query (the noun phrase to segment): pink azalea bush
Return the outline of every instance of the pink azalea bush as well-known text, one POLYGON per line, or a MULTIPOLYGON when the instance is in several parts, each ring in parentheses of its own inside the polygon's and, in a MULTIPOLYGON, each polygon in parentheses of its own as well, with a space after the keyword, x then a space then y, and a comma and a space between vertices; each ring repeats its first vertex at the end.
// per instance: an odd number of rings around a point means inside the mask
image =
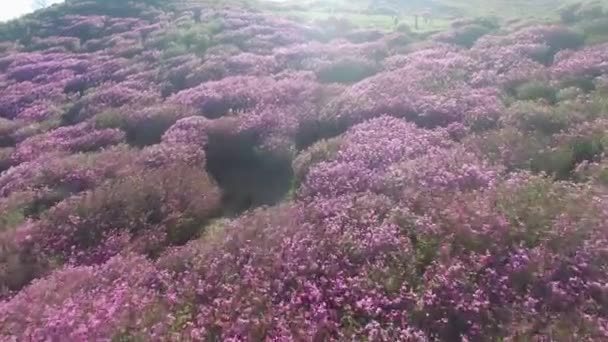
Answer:
POLYGON ((44 154, 54 152, 82 152, 93 151, 97 149, 119 143, 124 140, 124 133, 116 129, 95 129, 88 125, 83 123, 75 126, 61 127, 48 133, 33 136, 19 143, 16 147, 13 157, 16 161, 21 162, 33 160, 44 154))
POLYGON ((444 126, 454 122, 459 122, 469 125, 485 125, 484 121, 490 123, 496 120, 502 111, 502 105, 496 87, 474 87, 468 78, 474 70, 475 60, 459 54, 440 55, 434 59, 432 53, 418 53, 420 58, 414 58, 412 63, 405 62, 406 66, 374 76, 354 85, 326 107, 321 118, 342 127, 384 114, 410 119, 425 127, 444 126))
POLYGON ((36 13, 20 21, 0 25, 0 341, 347 341, 600 341, 608 339, 607 223, 608 219, 608 121, 606 44, 595 44, 567 26, 557 24, 502 26, 477 19, 426 39, 418 34, 362 30, 346 19, 332 18, 309 25, 260 11, 223 4, 180 4, 153 0, 135 1, 73 1, 36 13))

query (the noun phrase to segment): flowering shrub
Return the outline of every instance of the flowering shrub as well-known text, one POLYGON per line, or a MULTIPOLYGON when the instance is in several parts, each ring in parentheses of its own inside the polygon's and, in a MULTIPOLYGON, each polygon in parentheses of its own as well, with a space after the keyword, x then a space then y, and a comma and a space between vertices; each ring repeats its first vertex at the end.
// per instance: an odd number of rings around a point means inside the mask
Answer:
POLYGON ((521 169, 529 169, 533 158, 541 151, 547 147, 547 144, 537 137, 526 133, 513 127, 507 127, 501 129, 474 135, 467 137, 463 143, 468 147, 474 150, 485 159, 497 165, 503 165, 510 171, 521 169))
POLYGON ((69 51, 74 52, 79 49, 80 45, 80 40, 76 38, 64 37, 50 37, 42 38, 34 37, 30 45, 30 49, 37 50, 53 49, 53 51, 61 51, 61 48, 69 51))
POLYGON ((36 135, 25 140, 18 144, 12 157, 17 162, 31 161, 46 153, 55 152, 82 152, 93 151, 97 149, 119 143, 124 140, 124 133, 116 129, 104 129, 98 130, 85 123, 74 126, 61 127, 44 134, 36 135))
POLYGON ((51 189, 57 187, 67 190, 72 189, 76 191, 94 187, 108 179, 116 177, 124 169, 128 167, 134 156, 132 151, 119 147, 97 153, 81 154, 75 154, 63 157, 51 154, 32 161, 23 163, 7 171, 0 176, 0 193, 7 196, 16 191, 51 189))
POLYGON ((147 105, 153 104, 157 96, 154 92, 149 90, 146 84, 117 84, 115 85, 107 85, 95 90, 91 94, 84 97, 74 104, 62 117, 63 122, 71 124, 81 122, 105 110, 122 107, 129 104, 133 104, 137 103, 147 105))
POLYGON ((176 244, 183 244, 197 234, 204 224, 218 209, 220 195, 212 180, 204 172, 188 166, 176 166, 170 169, 154 170, 116 180, 110 184, 68 199, 51 209, 34 227, 31 232, 31 238, 26 243, 31 243, 45 255, 80 264, 88 264, 102 262, 124 250, 131 250, 153 256, 158 255, 163 248, 176 244))
POLYGON ((543 40, 526 40, 510 42, 513 38, 507 37, 499 37, 488 35, 479 39, 472 48, 470 53, 479 61, 478 69, 472 79, 473 83, 478 85, 495 84, 508 88, 531 79, 541 80, 547 78, 547 73, 545 65, 550 48, 543 40))
POLYGON ((38 85, 27 81, 18 83, 11 84, 6 87, 2 98, 0 101, 0 114, 4 118, 13 119, 30 106, 40 105, 45 99, 49 100, 54 98, 60 96, 60 89, 57 89, 54 84, 48 84, 38 85))
POLYGON ((67 23, 63 30, 62 34, 66 36, 74 36, 79 38, 83 41, 97 37, 100 35, 106 24, 106 18, 102 16, 64 16, 63 21, 67 23))
POLYGON ((197 146, 203 147, 206 145, 208 138, 208 133, 206 131, 210 125, 208 119, 198 116, 192 116, 180 120, 170 127, 170 128, 163 136, 163 141, 170 144, 191 144, 197 146))
POLYGON ((533 25, 513 22, 503 26, 490 18, 460 21, 440 33, 388 32, 358 28, 354 22, 338 18, 307 24, 231 3, 181 4, 159 1, 82 1, 70 1, 0 27, 0 341, 30 341, 293 341, 600 341, 608 339, 608 269, 606 225, 608 218, 608 100, 608 66, 605 40, 603 8, 579 5, 562 12, 563 21, 577 23, 576 30, 559 24, 533 25))
POLYGON ((295 174, 295 181, 297 185, 300 185, 310 170, 311 167, 321 162, 335 158, 342 144, 342 137, 338 137, 334 138, 321 140, 308 148, 297 156, 293 163, 293 167, 295 174))
MULTIPOLYGON (((77 267, 69 266, 56 272, 47 278, 36 282, 17 296, 10 304, 3 304, 2 311, 11 314, 2 317, 2 328, 0 334, 5 337, 18 335, 32 339, 60 338, 73 340, 84 339, 106 339, 119 338, 123 331, 128 331, 137 327, 141 329, 144 322, 133 317, 147 310, 149 317, 147 323, 160 319, 165 312, 161 306, 161 289, 154 286, 161 283, 162 277, 158 277, 154 265, 140 257, 117 257, 102 266, 83 266, 77 267), (31 303, 45 301, 48 306, 42 307, 32 306, 31 303), (67 308, 79 308, 77 312, 67 308)), ((154 334, 141 335, 152 339, 154 334)))
POLYGON ((606 73, 607 64, 605 51, 608 46, 606 43, 601 45, 593 46, 574 52, 567 52, 557 55, 555 63, 552 67, 552 71, 555 75, 554 78, 564 79, 566 80, 572 78, 592 78, 606 73))
POLYGON ((413 124, 397 119, 384 116, 356 126, 343 137, 335 159, 322 162, 315 166, 309 166, 310 171, 308 174, 301 190, 301 196, 312 199, 319 197, 334 197, 342 194, 365 191, 377 185, 384 170, 391 165, 400 161, 415 158, 434 148, 450 146, 449 138, 445 132, 437 132, 416 128, 413 124))
POLYGON ((181 118, 190 116, 194 114, 193 110, 187 107, 167 105, 162 105, 145 108, 129 107, 111 110, 101 113, 95 116, 95 126, 101 128, 121 128, 126 134, 126 140, 131 144, 139 146, 151 145, 160 142, 163 135, 173 124, 181 118))
POLYGON ((490 124, 496 120, 502 109, 497 90, 493 87, 475 88, 468 84, 469 70, 474 69, 474 62, 471 58, 458 54, 446 57, 432 58, 430 54, 419 53, 426 58, 412 58, 412 62, 403 67, 390 72, 380 73, 353 86, 325 108, 322 119, 331 122, 337 122, 337 126, 346 127, 366 119, 384 114, 407 118, 427 127, 444 126, 454 122, 461 122, 473 126, 490 124))
POLYGON ((225 78, 219 81, 208 82, 194 88, 182 91, 172 96, 169 102, 193 106, 199 109, 204 116, 211 118, 215 118, 223 116, 230 112, 249 109, 254 107, 258 104, 286 104, 306 100, 315 85, 306 79, 290 79, 278 80, 268 77, 235 76, 225 78))

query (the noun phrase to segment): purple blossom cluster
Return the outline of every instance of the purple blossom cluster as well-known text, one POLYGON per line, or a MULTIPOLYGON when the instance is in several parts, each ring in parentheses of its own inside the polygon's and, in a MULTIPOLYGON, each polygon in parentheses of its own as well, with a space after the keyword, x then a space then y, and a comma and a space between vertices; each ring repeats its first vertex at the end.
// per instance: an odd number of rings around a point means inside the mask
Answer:
POLYGON ((20 293, 6 310, 19 310, 24 320, 7 321, 3 317, 2 332, 6 336, 12 332, 20 332, 21 337, 33 339, 46 339, 51 338, 75 340, 103 339, 114 336, 115 332, 130 327, 129 321, 133 324, 140 320, 131 315, 137 311, 142 312, 149 310, 155 311, 155 315, 162 315, 163 311, 155 309, 162 288, 154 289, 154 283, 162 280, 153 265, 144 258, 138 257, 124 258, 118 257, 101 266, 69 267, 59 270, 43 282, 35 282, 27 292, 20 293), (46 306, 34 308, 30 305, 31 301, 45 301, 46 306), (83 315, 79 314, 85 306, 87 313, 83 315))
POLYGON ((0 192, 5 197, 17 191, 45 190, 54 187, 62 187, 76 189, 83 189, 92 188, 108 179, 113 178, 121 174, 134 158, 133 152, 120 147, 93 154, 78 153, 61 157, 54 153, 49 154, 28 162, 24 162, 4 173, 0 177, 0 192))
POLYGON ((157 255, 167 246, 183 243, 197 234, 200 225, 204 225, 205 221, 214 214, 219 204, 220 193, 206 173, 188 166, 182 166, 176 163, 170 170, 163 168, 144 172, 137 176, 133 175, 118 179, 114 182, 69 198, 52 208, 45 217, 29 226, 27 238, 21 244, 20 248, 33 248, 42 256, 68 261, 72 264, 98 264, 119 253, 123 250, 128 250, 151 256, 157 255))
POLYGON ((404 160, 413 159, 433 149, 449 147, 451 143, 447 134, 441 131, 428 131, 417 127, 413 124, 399 119, 383 116, 356 126, 347 132, 340 143, 341 148, 335 153, 336 159, 320 162, 317 167, 312 167, 302 188, 302 196, 311 198, 324 197, 334 197, 342 194, 364 192, 374 187, 380 180, 380 174, 395 164, 404 160))
POLYGON ((420 36, 359 29, 345 19, 333 18, 309 25, 261 12, 218 4, 206 6, 185 3, 164 11, 161 2, 150 1, 76 1, 36 13, 18 25, 1 27, 0 53, 0 340, 123 341, 546 341, 599 341, 608 339, 608 260, 607 256, 608 188, 607 53, 605 44, 583 46, 582 35, 562 25, 540 25, 497 28, 470 23, 423 40, 420 36))
POLYGON ((605 43, 601 45, 593 46, 577 51, 565 51, 556 56, 555 64, 552 67, 551 71, 556 79, 569 78, 578 79, 576 78, 595 77, 605 75, 608 71, 608 61, 605 52, 608 47, 605 43))
MULTIPOLYGON (((416 52, 412 57, 412 61, 402 60, 405 66, 373 76, 354 85, 326 107, 322 116, 324 120, 337 121, 339 126, 349 126, 367 119, 386 114, 397 117, 406 118, 426 127, 444 126, 456 122, 474 126, 484 122, 494 122, 502 112, 499 90, 495 87, 476 87, 468 80, 475 66, 475 60, 459 54, 437 54, 438 58, 432 58, 436 51, 416 52)), ((396 60, 392 60, 389 65, 395 65, 396 60)))
POLYGON ((64 116, 69 122, 81 122, 107 110, 121 110, 118 108, 129 105, 137 105, 148 106, 154 104, 160 95, 150 86, 143 82, 129 82, 125 81, 117 84, 105 84, 97 88, 92 92, 81 98, 64 116))
POLYGON ((317 86, 308 80, 299 78, 277 80, 270 77, 236 76, 225 78, 219 81, 207 82, 199 86, 182 91, 171 97, 169 101, 179 104, 193 106, 199 109, 202 115, 211 118, 215 118, 227 115, 232 112, 244 111, 260 105, 284 105, 306 101, 317 86))
POLYGON ((17 145, 12 158, 18 162, 31 161, 45 154, 54 152, 65 153, 69 153, 93 151, 101 148, 119 143, 123 141, 125 136, 123 131, 115 129, 94 129, 89 125, 85 123, 78 125, 58 128, 47 133, 36 135, 25 140, 17 145))

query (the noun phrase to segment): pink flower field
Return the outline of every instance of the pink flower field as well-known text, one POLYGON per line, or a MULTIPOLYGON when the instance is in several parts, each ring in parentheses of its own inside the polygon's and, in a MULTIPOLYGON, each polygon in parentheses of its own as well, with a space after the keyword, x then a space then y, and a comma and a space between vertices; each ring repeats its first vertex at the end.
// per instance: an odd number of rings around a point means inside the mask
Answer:
POLYGON ((581 5, 566 8, 553 22, 511 23, 495 18, 469 18, 437 32, 369 29, 336 17, 321 21, 305 21, 238 2, 186 1, 71 0, 0 25, 0 341, 506 341, 608 341, 608 11, 581 5))

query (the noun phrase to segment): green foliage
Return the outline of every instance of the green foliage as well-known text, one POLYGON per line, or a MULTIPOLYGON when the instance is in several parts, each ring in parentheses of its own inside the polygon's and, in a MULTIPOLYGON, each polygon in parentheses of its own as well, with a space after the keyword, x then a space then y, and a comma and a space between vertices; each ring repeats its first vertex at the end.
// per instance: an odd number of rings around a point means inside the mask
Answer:
POLYGON ((94 117, 95 126, 101 129, 106 128, 118 128, 122 130, 126 133, 127 142, 131 145, 138 146, 143 146, 152 145, 160 142, 163 134, 170 127, 183 115, 185 110, 179 107, 167 106, 160 106, 162 107, 149 109, 145 115, 136 115, 114 110, 109 110, 99 114, 94 117))
POLYGON ((560 103, 560 107, 564 108, 564 110, 568 110, 572 113, 579 113, 583 115, 586 120, 592 120, 601 117, 605 117, 608 113, 608 98, 606 95, 605 91, 601 89, 598 89, 588 95, 588 100, 585 102, 566 102, 560 103))
MULTIPOLYGON (((80 99, 74 102, 67 106, 61 116, 61 126, 72 125, 84 121, 81 117, 81 112, 86 108, 86 102, 84 98, 80 98, 80 99)), ((95 91, 92 89, 87 93, 90 94, 95 91)))
POLYGON ((555 219, 561 214, 566 213, 571 203, 571 186, 554 182, 550 179, 545 177, 539 177, 530 181, 524 186, 513 189, 504 188, 500 191, 500 195, 497 201, 497 206, 509 221, 513 227, 518 227, 511 230, 511 238, 524 242, 527 248, 531 248, 537 246, 541 237, 546 236, 546 232, 551 230, 555 219))
POLYGON ((294 175, 294 187, 297 188, 303 182, 311 167, 321 162, 330 160, 337 154, 341 147, 343 138, 339 137, 328 139, 324 139, 317 142, 306 150, 300 153, 293 163, 294 175))
POLYGON ((209 46, 210 42, 209 36, 203 30, 191 28, 183 31, 172 32, 174 33, 169 35, 170 42, 167 46, 167 51, 165 55, 174 56, 171 54, 179 51, 181 55, 185 52, 193 52, 199 54, 203 54, 209 46))
POLYGON ((583 46, 585 42, 584 36, 580 32, 565 28, 556 28, 556 29, 546 32, 545 36, 546 44, 545 48, 537 48, 530 56, 532 59, 549 67, 553 63, 555 55, 561 50, 570 49, 574 50, 583 46))
MULTIPOLYGON (((3 265, 0 268, 0 296, 5 296, 11 292, 19 290, 33 279, 43 273, 43 267, 30 252, 19 251, 14 242, 0 237, 0 265, 3 265)), ((8 233, 7 236, 12 237, 8 233)))
POLYGON ((332 63, 325 66, 316 72, 317 78, 321 83, 354 83, 373 75, 378 72, 378 68, 370 62, 363 60, 352 59, 346 58, 332 63))
POLYGON ((0 148, 0 172, 1 172, 9 168, 13 163, 11 159, 11 156, 14 151, 14 147, 7 147, 3 148, 0 148))
POLYGON ((464 142, 465 145, 478 150, 478 153, 485 159, 494 164, 504 165, 508 171, 512 171, 524 169, 529 169, 530 161, 537 152, 543 148, 544 143, 535 136, 527 134, 513 127, 507 127, 498 130, 494 130, 468 137, 464 142))
POLYGON ((535 172, 543 172, 559 179, 567 179, 569 176, 575 165, 575 155, 572 149, 565 147, 541 152, 532 159, 530 168, 535 172))
POLYGON ((605 15, 604 7, 601 1, 595 0, 597 1, 589 1, 582 3, 576 12, 576 19, 579 21, 586 21, 596 19, 601 17, 605 15))
POLYGON ((557 90, 551 86, 543 82, 537 81, 531 81, 520 85, 516 87, 515 92, 517 99, 522 100, 539 100, 543 99, 551 103, 555 102, 557 98, 557 90))
POLYGON ((127 136, 127 141, 131 144, 137 146, 146 146, 161 142, 162 134, 176 122, 177 118, 178 117, 162 116, 147 118, 128 124, 125 129, 127 136))
POLYGON ((484 27, 490 30, 494 30, 499 28, 500 26, 500 21, 498 17, 494 16, 483 16, 473 19, 471 22, 472 25, 476 25, 484 27))
POLYGON ((559 9, 559 13, 561 21, 566 24, 570 24, 576 22, 577 20, 577 11, 580 9, 581 5, 580 3, 574 3, 576 4, 571 4, 564 6, 563 6, 559 9))
POLYGON ((585 92, 589 92, 595 90, 595 85, 592 79, 591 79, 587 77, 578 77, 580 78, 575 78, 566 80, 559 83, 561 88, 574 87, 575 87, 579 88, 585 92))
POLYGON ((437 258, 441 244, 439 236, 432 233, 425 232, 418 229, 414 218, 408 213, 397 211, 394 215, 393 220, 398 226, 402 235, 407 237, 411 243, 413 248, 413 263, 407 267, 411 268, 411 274, 406 275, 406 279, 402 279, 407 281, 409 286, 417 287, 423 284, 421 278, 426 270, 437 258))
POLYGON ((568 29, 558 29, 550 32, 546 37, 547 43, 551 48, 552 55, 561 50, 568 49, 576 49, 580 47, 584 44, 584 36, 576 31, 568 29))
MULTIPOLYGON (((125 3, 132 2, 149 5, 158 6, 163 4, 167 2, 163 0, 138 0, 134 1, 116 0, 105 0, 102 2, 106 5, 115 6, 124 5, 125 3)), ((81 0, 76 0, 79 1, 83 1, 81 0)))
POLYGON ((410 34, 402 33, 401 33, 393 35, 386 40, 388 46, 393 49, 402 50, 415 41, 415 40, 410 34))
POLYGON ((556 95, 556 99, 558 102, 565 101, 575 100, 577 97, 583 94, 583 92, 580 88, 576 87, 567 87, 559 90, 556 95))
POLYGON ((183 55, 188 53, 188 50, 186 46, 175 43, 170 43, 168 46, 163 49, 163 57, 167 59, 178 56, 183 55))
POLYGON ((24 212, 25 216, 35 218, 39 218, 42 214, 55 205, 65 199, 72 195, 72 190, 68 188, 59 187, 42 195, 37 197, 24 208, 24 212))
POLYGON ((95 126, 101 129, 110 128, 124 128, 126 125, 126 115, 119 111, 113 110, 107 110, 95 116, 94 119, 95 126))
POLYGON ((581 22, 578 26, 580 30, 584 33, 585 39, 588 44, 593 44, 608 41, 608 17, 603 17, 581 22))
POLYGON ((186 303, 180 309, 175 312, 175 318, 174 322, 171 327, 170 330, 174 332, 179 332, 186 328, 186 326, 192 319, 195 313, 195 308, 192 304, 186 303))
MULTIPOLYGON (((1 139, 5 136, 9 135, 13 132, 18 128, 18 124, 15 121, 7 119, 0 117, 0 135, 1 139)), ((1 141, 0 144, 2 144, 1 141)))
POLYGON ((151 38, 145 45, 163 51, 163 56, 168 58, 189 53, 194 53, 201 55, 205 53, 207 49, 213 45, 212 38, 213 35, 221 32, 223 26, 218 22, 212 22, 205 24, 196 24, 194 22, 179 26, 175 26, 166 30, 162 35, 151 38))
POLYGON ((24 208, 13 208, 2 212, 0 216, 0 232, 3 232, 11 228, 17 227, 17 226, 25 221, 26 217, 24 212, 24 208))
POLYGON ((404 23, 400 23, 395 29, 396 32, 411 34, 412 33, 412 29, 408 24, 404 23))
POLYGON ((206 149, 207 169, 220 186, 223 193, 222 204, 223 214, 227 216, 235 216, 253 207, 264 205, 272 205, 281 201, 289 192, 293 177, 293 171, 291 165, 291 161, 284 157, 279 157, 268 152, 255 148, 256 144, 248 137, 243 137, 211 135, 206 149))
POLYGON ((384 35, 382 32, 375 30, 358 30, 348 33, 345 38, 354 43, 359 43, 357 44, 368 42, 376 41, 384 37, 384 35))
POLYGON ((603 168, 598 172, 597 179, 601 185, 608 186, 608 168, 603 168))
POLYGON ((330 16, 329 18, 317 20, 316 23, 318 26, 324 28, 324 33, 325 39, 330 40, 337 37, 342 36, 348 33, 356 27, 348 18, 344 17, 340 17, 330 16))
POLYGON ((144 171, 139 174, 117 179, 74 198, 61 210, 50 212, 42 218, 51 226, 60 226, 70 216, 80 218, 70 237, 77 248, 87 249, 100 243, 103 239, 106 231, 119 227, 133 237, 150 236, 162 230, 161 239, 142 246, 144 253, 150 256, 157 256, 161 249, 169 245, 177 245, 182 244, 199 234, 209 219, 217 213, 220 194, 213 181, 205 172, 197 168, 184 165, 175 164, 165 168, 144 171), (91 230, 91 225, 97 229, 91 230))
POLYGON ((572 123, 573 119, 567 111, 553 107, 544 105, 540 105, 534 102, 517 102, 510 107, 511 118, 518 127, 527 132, 537 132, 548 136, 559 132, 568 127, 568 125, 572 123))
POLYGON ((23 44, 28 43, 31 39, 30 33, 32 24, 32 20, 25 17, 5 22, 7 23, 0 23, 0 41, 10 41, 19 42, 23 44))
POLYGON ((549 150, 542 151, 532 160, 531 169, 536 172, 543 172, 552 175, 558 179, 569 179, 578 164, 584 161, 592 161, 606 150, 606 137, 602 136, 594 136, 575 139, 569 143, 549 150))
POLYGON ((471 47, 479 38, 488 33, 493 29, 486 26, 476 24, 472 24, 454 30, 445 41, 458 45, 466 47, 471 47))
POLYGON ((98 1, 76 0, 72 0, 69 7, 66 7, 63 13, 71 14, 90 15, 105 15, 117 17, 142 17, 148 8, 158 8, 171 9, 176 3, 172 1, 156 0, 110 0, 98 1))

